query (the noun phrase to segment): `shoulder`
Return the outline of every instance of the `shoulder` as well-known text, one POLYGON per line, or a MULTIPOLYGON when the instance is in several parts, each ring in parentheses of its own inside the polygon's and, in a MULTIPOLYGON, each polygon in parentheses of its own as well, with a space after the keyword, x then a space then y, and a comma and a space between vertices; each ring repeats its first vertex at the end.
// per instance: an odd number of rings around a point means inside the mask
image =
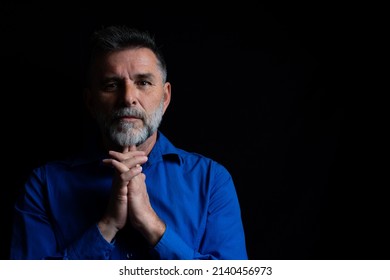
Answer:
POLYGON ((160 140, 161 140, 160 145, 162 155, 166 159, 171 158, 176 160, 183 169, 187 172, 198 173, 204 173, 218 175, 222 175, 230 178, 230 173, 223 164, 210 157, 198 152, 188 150, 180 148, 175 146, 165 137, 161 135, 160 140))
POLYGON ((216 168, 221 168, 225 169, 223 165, 217 161, 203 154, 197 152, 185 150, 183 149, 177 148, 178 154, 180 158, 182 158, 183 162, 190 165, 203 165, 216 168))
POLYGON ((83 154, 75 154, 69 156, 62 159, 53 159, 33 168, 32 172, 36 175, 43 176, 47 176, 44 174, 50 174, 54 176, 64 173, 73 172, 77 170, 90 169, 101 165, 101 157, 96 155, 95 157, 89 157, 83 154))

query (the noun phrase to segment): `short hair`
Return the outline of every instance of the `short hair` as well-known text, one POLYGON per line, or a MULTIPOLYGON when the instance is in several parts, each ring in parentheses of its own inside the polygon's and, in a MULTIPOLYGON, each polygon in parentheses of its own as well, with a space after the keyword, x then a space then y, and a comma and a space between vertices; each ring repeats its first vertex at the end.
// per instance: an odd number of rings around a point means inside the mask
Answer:
POLYGON ((122 25, 116 26, 112 25, 110 26, 104 27, 99 30, 95 30, 90 37, 89 46, 89 54, 86 66, 86 75, 87 83, 89 80, 90 68, 97 57, 114 51, 118 51, 126 49, 145 48, 149 49, 156 55, 161 73, 163 82, 166 82, 167 78, 167 67, 165 59, 161 49, 157 45, 154 37, 147 31, 142 31, 138 29, 122 25))

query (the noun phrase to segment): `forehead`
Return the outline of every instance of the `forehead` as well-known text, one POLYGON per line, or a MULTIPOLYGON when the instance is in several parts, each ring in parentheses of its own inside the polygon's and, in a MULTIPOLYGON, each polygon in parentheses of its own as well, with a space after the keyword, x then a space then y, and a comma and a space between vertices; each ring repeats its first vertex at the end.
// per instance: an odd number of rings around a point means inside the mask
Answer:
POLYGON ((94 72, 96 74, 105 75, 109 73, 116 74, 120 75, 126 73, 140 72, 140 73, 144 72, 153 73, 160 70, 158 60, 155 54, 150 49, 146 48, 133 48, 129 49, 126 49, 115 51, 100 55, 96 58, 94 62, 91 66, 91 72, 94 72))

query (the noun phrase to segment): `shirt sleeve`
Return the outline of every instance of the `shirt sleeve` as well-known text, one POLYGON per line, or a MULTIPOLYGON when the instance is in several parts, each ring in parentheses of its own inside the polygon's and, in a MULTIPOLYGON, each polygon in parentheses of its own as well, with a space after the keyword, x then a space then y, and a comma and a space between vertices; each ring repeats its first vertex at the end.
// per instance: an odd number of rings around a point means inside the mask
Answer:
POLYGON ((182 238, 167 225, 166 231, 161 239, 154 249, 158 254, 161 259, 207 259, 244 260, 248 259, 246 248, 244 230, 242 222, 239 202, 233 181, 231 176, 225 168, 219 164, 215 163, 212 170, 212 176, 208 206, 208 213, 203 234, 200 238, 199 243, 198 250, 194 250, 182 240, 182 238))
POLYGON ((54 232, 47 209, 48 205, 44 189, 42 186, 42 174, 36 169, 25 185, 24 192, 18 198, 15 204, 13 224, 13 231, 10 252, 10 259, 85 259, 108 259, 114 247, 114 245, 106 241, 101 234, 96 224, 92 225, 76 240, 66 248, 58 249, 59 245, 54 232))

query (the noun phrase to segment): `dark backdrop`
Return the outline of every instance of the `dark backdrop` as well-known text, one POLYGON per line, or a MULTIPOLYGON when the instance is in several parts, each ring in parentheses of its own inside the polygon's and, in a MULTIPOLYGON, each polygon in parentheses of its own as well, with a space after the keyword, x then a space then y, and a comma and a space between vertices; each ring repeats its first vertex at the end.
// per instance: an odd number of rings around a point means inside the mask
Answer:
MULTIPOLYGON (((169 79, 172 84, 172 101, 160 128, 177 146, 209 156, 226 166, 233 176, 241 204, 249 257, 253 259, 378 259, 387 258, 389 231, 386 226, 387 208, 382 195, 372 189, 379 184, 370 155, 375 149, 361 126, 365 119, 357 115, 351 118, 349 106, 355 102, 362 81, 357 77, 351 78, 355 70, 358 41, 354 35, 359 26, 352 24, 347 10, 333 7, 288 5, 272 6, 253 5, 209 7, 186 4, 170 10, 166 7, 99 7, 92 9, 61 7, 8 7, 1 10, 2 38, 1 45, 2 75, 2 94, 3 184, 1 188, 2 218, 1 259, 8 259, 12 206, 15 196, 32 168, 48 160, 62 157, 80 148, 88 134, 88 122, 81 96, 81 71, 87 37, 94 28, 113 23, 121 23, 151 30, 162 46, 168 62, 169 79)), ((368 113, 367 104, 360 112, 368 113)))

